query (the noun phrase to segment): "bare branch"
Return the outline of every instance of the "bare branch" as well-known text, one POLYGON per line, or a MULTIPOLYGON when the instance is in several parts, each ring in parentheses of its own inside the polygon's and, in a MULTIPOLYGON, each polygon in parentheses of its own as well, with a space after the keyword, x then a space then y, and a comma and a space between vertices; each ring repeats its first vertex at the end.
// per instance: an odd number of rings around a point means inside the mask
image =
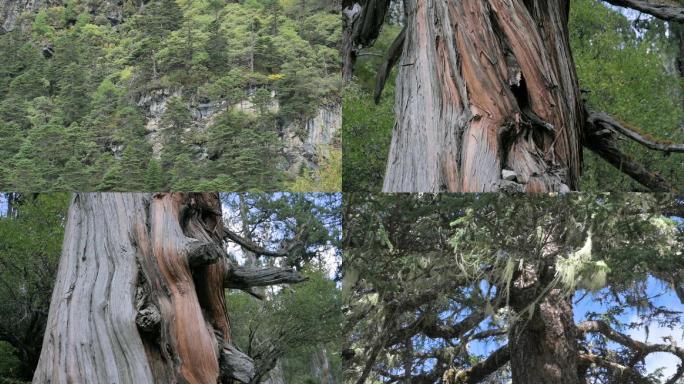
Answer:
POLYGON ((591 122, 587 120, 586 131, 586 139, 583 144, 587 148, 601 157, 616 168, 629 176, 637 182, 655 192, 669 192, 674 191, 673 186, 659 174, 648 171, 645 167, 623 152, 618 148, 614 137, 611 130, 602 129, 596 126, 591 122))
POLYGON ((299 241, 295 241, 285 248, 278 250, 269 250, 259 246, 250 240, 247 239, 230 230, 227 228, 223 228, 223 232, 222 236, 224 239, 228 239, 234 242, 252 252, 259 255, 271 257, 282 257, 287 256, 290 251, 300 244, 299 241))
POLYGON ((263 268, 257 267, 237 266, 229 269, 224 278, 224 287, 244 290, 252 287, 273 285, 286 283, 291 284, 300 283, 308 279, 302 276, 295 270, 291 268, 287 268, 267 267, 263 268))
POLYGON ((679 152, 684 153, 684 144, 672 144, 656 142, 648 139, 639 133, 627 128, 605 113, 602 112, 598 113, 591 113, 587 119, 590 123, 601 128, 613 129, 619 133, 650 149, 661 151, 668 153, 673 152, 679 152))
POLYGON ((603 0, 611 4, 636 10, 666 21, 684 22, 684 7, 667 4, 658 4, 647 1, 639 0, 603 0))
POLYGON ((229 343, 224 343, 220 356, 220 367, 222 382, 225 383, 229 383, 233 380, 243 383, 250 383, 255 375, 254 361, 248 356, 240 351, 233 345, 229 343))
POLYGON ((376 104, 378 104, 387 79, 392 69, 402 54, 404 42, 406 34, 406 27, 404 27, 391 45, 387 53, 383 62, 377 70, 375 91, 374 92, 374 100, 376 104))

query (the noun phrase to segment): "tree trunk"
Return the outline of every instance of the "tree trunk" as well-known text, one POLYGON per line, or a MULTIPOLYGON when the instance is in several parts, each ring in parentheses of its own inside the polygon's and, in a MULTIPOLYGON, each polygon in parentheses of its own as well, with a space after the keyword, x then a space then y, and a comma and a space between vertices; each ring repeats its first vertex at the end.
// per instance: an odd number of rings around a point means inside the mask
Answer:
POLYGON ((387 192, 449 191, 468 192, 511 190, 530 192, 560 191, 577 188, 581 162, 581 133, 584 119, 574 65, 570 51, 567 25, 569 9, 569 0, 406 0, 406 32, 398 68, 395 108, 397 119, 393 134, 383 189, 387 192), (501 176, 504 169, 516 172, 507 174, 507 181, 501 176))
POLYGON ((513 382, 517 384, 580 384, 577 361, 578 351, 576 340, 576 332, 570 298, 564 297, 558 289, 553 289, 540 303, 531 319, 524 317, 510 326, 508 341, 510 357, 510 364, 513 382))
POLYGON ((103 194, 76 194, 70 206, 61 258, 49 313, 42 351, 34 379, 38 383, 204 383, 228 382, 232 380, 247 382, 253 377, 253 362, 231 344, 229 321, 225 310, 224 281, 231 267, 222 245, 221 235, 223 228, 218 194, 139 194, 101 193, 103 194))

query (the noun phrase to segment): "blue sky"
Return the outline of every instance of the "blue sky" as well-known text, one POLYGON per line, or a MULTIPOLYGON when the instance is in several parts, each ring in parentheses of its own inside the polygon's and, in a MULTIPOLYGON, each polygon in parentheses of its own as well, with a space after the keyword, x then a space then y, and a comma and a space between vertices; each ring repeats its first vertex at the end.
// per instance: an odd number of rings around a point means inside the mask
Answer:
MULTIPOLYGON (((642 342, 663 343, 662 337, 670 336, 680 345, 684 345, 684 331, 681 327, 672 329, 652 324, 649 326, 648 339, 644 327, 624 330, 622 331, 633 338, 642 342)), ((647 287, 647 293, 654 305, 667 307, 670 311, 684 311, 684 307, 670 287, 655 278, 648 278, 647 287)), ((586 294, 582 291, 575 294, 574 318, 576 323, 583 321, 589 312, 603 313, 607 309, 596 294, 586 294)), ((657 369, 663 367, 663 373, 666 378, 675 372, 679 359, 668 353, 653 353, 645 360, 646 368, 650 374, 657 369)), ((469 346, 469 352, 485 356, 497 349, 500 345, 494 342, 471 342, 469 346)), ((630 307, 623 315, 618 317, 621 322, 628 323, 637 322, 639 317, 636 309, 630 307)))
MULTIPOLYGON (((331 245, 327 247, 320 247, 317 251, 325 266, 328 275, 331 279, 334 277, 341 262, 339 255, 335 248, 331 245)), ((228 205, 223 203, 223 218, 227 221, 227 225, 232 229, 238 231, 242 231, 242 224, 239 218, 239 214, 228 205)), ((239 263, 244 262, 244 255, 241 247, 235 243, 230 243, 227 250, 234 255, 239 263)), ((307 195, 313 196, 313 201, 321 205, 325 203, 324 196, 336 195, 341 204, 341 193, 332 194, 315 193, 307 195)), ((226 197, 233 202, 237 202, 239 198, 239 194, 235 193, 222 193, 222 197, 226 197)), ((277 240, 283 237, 283 233, 275 231, 269 235, 273 239, 277 240)), ((336 228, 341 235, 341 228, 337 228, 333 227, 327 223, 324 224, 332 233, 336 228)), ((284 195, 284 193, 274 193, 271 198, 276 199, 284 195)))

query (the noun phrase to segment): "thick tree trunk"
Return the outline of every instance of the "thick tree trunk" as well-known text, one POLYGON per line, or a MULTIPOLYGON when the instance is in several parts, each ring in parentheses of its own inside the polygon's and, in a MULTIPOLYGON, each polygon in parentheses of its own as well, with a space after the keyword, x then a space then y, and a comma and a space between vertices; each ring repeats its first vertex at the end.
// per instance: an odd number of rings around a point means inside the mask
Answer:
POLYGON ((221 207, 217 194, 133 194, 76 194, 69 210, 64 243, 40 359, 34 378, 35 383, 214 383, 236 379, 247 383, 254 374, 251 359, 236 349, 231 343, 229 322, 225 311, 224 294, 225 278, 231 267, 224 253, 220 236, 222 232, 221 207))
POLYGON ((558 289, 553 289, 540 303, 531 319, 525 317, 511 325, 509 332, 509 342, 510 364, 513 382, 517 384, 581 384, 577 363, 578 350, 576 340, 576 329, 573 319, 573 313, 570 298, 564 297, 558 289))
POLYGON ((581 132, 584 119, 575 69, 570 51, 567 27, 569 0, 406 0, 406 34, 398 67, 395 109, 397 120, 393 134, 383 189, 387 192, 446 191, 468 192, 506 190, 533 192, 559 191, 577 188, 581 161, 581 132), (501 176, 504 169, 515 172, 515 176, 507 172, 507 181, 501 176))

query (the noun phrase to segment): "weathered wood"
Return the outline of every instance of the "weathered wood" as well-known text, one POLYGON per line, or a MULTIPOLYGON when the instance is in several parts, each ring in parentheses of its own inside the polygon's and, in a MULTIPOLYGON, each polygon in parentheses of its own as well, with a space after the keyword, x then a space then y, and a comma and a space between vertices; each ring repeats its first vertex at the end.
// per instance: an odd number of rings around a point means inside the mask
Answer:
POLYGON ((609 3, 615 5, 630 8, 656 17, 667 21, 684 22, 684 7, 662 3, 654 3, 649 1, 637 0, 603 0, 609 3))
POLYGON ((225 279, 225 288, 246 289, 251 287, 266 286, 278 284, 291 284, 300 283, 307 280, 307 278, 299 274, 299 272, 291 268, 265 267, 236 266, 227 271, 225 279))
POLYGON ((476 192, 501 190, 507 183, 502 183, 501 169, 511 169, 521 176, 521 189, 527 192, 558 191, 577 188, 581 161, 580 141, 583 119, 576 73, 570 52, 567 25, 569 0, 540 1, 504 0, 424 1, 406 0, 407 22, 403 53, 398 65, 395 112, 397 120, 393 134, 383 188, 387 192, 432 192, 447 191, 476 192))
POLYGON ((189 264, 192 268, 209 265, 214 263, 227 256, 221 245, 219 245, 213 242, 204 242, 194 240, 196 241, 190 241, 186 246, 187 259, 189 264))
POLYGON ((390 0, 343 0, 342 4, 343 28, 342 44, 343 62, 343 78, 345 82, 351 80, 353 74, 353 70, 359 50, 372 44, 378 36, 388 8, 390 0))
POLYGON ((248 356, 240 351, 234 346, 231 344, 225 344, 222 349, 220 362, 222 382, 229 383, 233 380, 236 380, 242 383, 250 383, 255 375, 254 361, 248 356))
POLYGON ((35 383, 96 383, 150 383, 163 382, 216 383, 219 377, 219 354, 216 346, 230 342, 229 324, 225 309, 223 283, 227 264, 212 262, 221 257, 222 240, 217 234, 217 225, 221 225, 219 194, 159 194, 87 193, 75 195, 70 207, 61 259, 50 309, 42 353, 34 377, 35 383))
POLYGON ((649 171, 641 164, 637 162, 630 156, 624 153, 618 148, 613 127, 597 120, 595 124, 591 121, 588 121, 586 127, 587 136, 584 146, 598 155, 620 171, 626 174, 639 183, 654 192, 669 192, 674 190, 673 186, 660 175, 649 171))
POLYGON ((139 251, 134 242, 137 237, 136 228, 147 228, 149 196, 128 194, 78 194, 73 198, 69 211, 61 257, 51 303, 41 356, 33 380, 37 383, 154 383, 153 373, 142 341, 136 328, 134 302, 139 270, 136 261, 139 251), (130 212, 143 212, 139 215, 131 215, 130 212))

